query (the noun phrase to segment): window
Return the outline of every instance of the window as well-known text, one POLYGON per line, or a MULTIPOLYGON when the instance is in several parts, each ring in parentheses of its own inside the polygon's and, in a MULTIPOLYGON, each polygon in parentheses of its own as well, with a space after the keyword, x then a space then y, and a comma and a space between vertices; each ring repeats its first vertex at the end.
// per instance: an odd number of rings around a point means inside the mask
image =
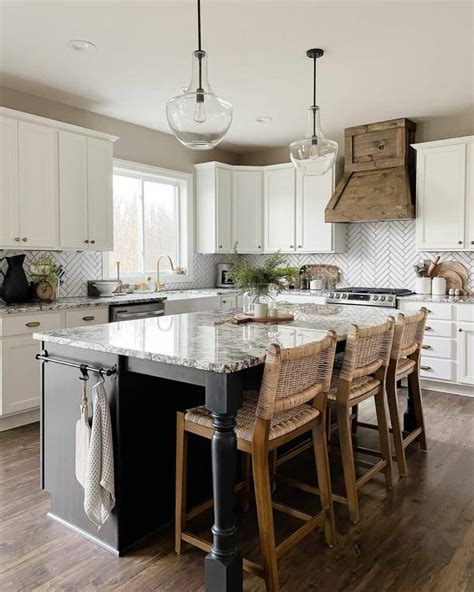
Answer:
MULTIPOLYGON (((175 265, 183 268, 187 271, 181 279, 178 275, 174 279, 190 281, 189 267, 192 241, 191 208, 192 175, 159 169, 152 167, 119 161, 115 161, 113 181, 114 235, 114 251, 104 254, 104 276, 113 276, 116 268, 116 261, 120 261, 121 274, 125 278, 143 278, 156 273, 157 258, 161 255, 169 255, 175 265)), ((163 274, 166 275, 168 265, 163 261, 163 274)))

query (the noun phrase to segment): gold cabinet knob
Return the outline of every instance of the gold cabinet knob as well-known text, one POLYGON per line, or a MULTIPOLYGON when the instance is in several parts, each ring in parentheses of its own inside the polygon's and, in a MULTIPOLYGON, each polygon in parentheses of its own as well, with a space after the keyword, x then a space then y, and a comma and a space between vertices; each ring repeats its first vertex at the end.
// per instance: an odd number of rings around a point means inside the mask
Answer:
POLYGON ((90 241, 86 239, 85 241, 84 239, 84 243, 88 244, 89 242, 90 241))
POLYGON ((22 240, 23 242, 27 242, 27 238, 25 237, 23 237, 22 240))
POLYGON ((463 241, 458 241, 458 244, 461 245, 463 244, 463 241))
POLYGON ((15 240, 17 242, 21 241, 20 240, 20 237, 15 237, 14 241, 15 240))
POLYGON ((91 244, 95 244, 95 240, 91 240, 90 242, 91 244))

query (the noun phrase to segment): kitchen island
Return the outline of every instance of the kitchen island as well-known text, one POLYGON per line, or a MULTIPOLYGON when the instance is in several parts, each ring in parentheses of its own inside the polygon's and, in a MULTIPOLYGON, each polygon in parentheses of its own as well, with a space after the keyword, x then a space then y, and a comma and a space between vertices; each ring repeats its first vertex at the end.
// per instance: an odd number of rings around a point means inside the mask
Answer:
POLYGON ((196 444, 190 452, 189 496, 191 505, 209 495, 212 468, 214 507, 213 541, 206 559, 206 590, 242 590, 242 559, 238 548, 234 516, 234 486, 236 474, 235 414, 242 404, 243 390, 258 387, 268 346, 272 341, 284 348, 293 347, 321 339, 329 329, 335 329, 342 348, 350 323, 366 326, 383 322, 388 317, 388 310, 362 307, 302 305, 290 307, 296 318, 292 323, 263 325, 257 324, 233 325, 228 322, 230 311, 186 314, 37 333, 34 337, 43 342, 41 432, 42 487, 51 493, 52 517, 118 554, 125 554, 172 520, 174 503, 175 423, 176 411, 204 403, 212 413, 215 433, 211 445, 212 467, 206 466, 206 452, 196 444), (99 531, 88 521, 83 510, 83 490, 74 477, 74 425, 79 416, 81 396, 80 370, 76 368, 86 363, 93 381, 93 369, 104 368, 113 374, 106 382, 112 418, 116 488, 116 506, 109 520, 99 531))

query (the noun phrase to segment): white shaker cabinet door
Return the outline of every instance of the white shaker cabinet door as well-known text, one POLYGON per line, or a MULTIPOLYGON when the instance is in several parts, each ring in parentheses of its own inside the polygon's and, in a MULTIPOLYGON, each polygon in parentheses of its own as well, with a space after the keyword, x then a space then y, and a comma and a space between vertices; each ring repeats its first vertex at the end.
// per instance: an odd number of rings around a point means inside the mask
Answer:
POLYGON ((237 250, 241 253, 259 253, 263 252, 262 229, 263 187, 263 172, 254 168, 254 170, 233 169, 233 188, 232 195, 233 213, 232 217, 233 225, 233 238, 234 242, 238 242, 237 250))
POLYGON ((295 252, 295 195, 296 191, 295 182, 295 169, 293 164, 270 167, 264 171, 264 250, 270 252, 280 250, 284 252, 295 252))
POLYGON ((59 245, 58 188, 58 130, 51 127, 20 121, 18 125, 19 147, 19 200, 21 248, 53 248, 59 245))
POLYGON ((466 323, 458 325, 458 350, 457 379, 459 383, 465 384, 474 385, 474 323, 466 323))
POLYGON ((88 232, 89 248, 93 250, 113 250, 113 146, 110 141, 91 138, 87 138, 88 197, 88 232))
POLYGON ((227 253, 231 252, 233 243, 232 238, 232 226, 231 222, 232 210, 232 171, 224 168, 217 167, 216 172, 216 220, 217 226, 216 230, 217 248, 216 253, 227 253))
POLYGON ((344 225, 338 225, 325 222, 325 208, 332 195, 334 187, 334 166, 328 172, 323 175, 312 176, 297 174, 296 213, 296 251, 304 253, 313 253, 336 252, 342 250, 344 241, 342 239, 342 249, 339 243, 339 233, 344 239, 344 225))
POLYGON ((15 119, 4 117, 0 117, 0 248, 17 246, 20 241, 19 232, 18 169, 18 123, 15 119))
POLYGON ((421 250, 454 250, 463 249, 465 244, 465 228, 466 164, 466 144, 460 143, 418 150, 417 156, 417 248, 421 250))
POLYGON ((60 207, 60 247, 65 248, 84 249, 88 247, 88 181, 87 150, 87 137, 82 135, 63 131, 59 131, 59 185, 60 207))
POLYGON ((40 343, 29 336, 0 340, 0 363, 3 367, 3 372, 0 372, 1 382, 1 415, 15 413, 32 409, 39 406, 41 377, 40 378, 41 366, 35 358, 40 349, 40 343))
POLYGON ((466 188, 466 249, 474 250, 474 142, 470 142, 467 146, 467 155, 466 188))

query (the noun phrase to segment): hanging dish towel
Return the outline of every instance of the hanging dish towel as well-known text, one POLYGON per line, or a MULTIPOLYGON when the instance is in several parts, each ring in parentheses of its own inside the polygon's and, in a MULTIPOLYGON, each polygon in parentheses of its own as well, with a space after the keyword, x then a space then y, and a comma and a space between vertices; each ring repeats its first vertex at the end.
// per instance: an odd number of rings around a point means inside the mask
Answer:
POLYGON ((83 386, 82 399, 80 409, 80 419, 76 422, 75 443, 75 470, 76 478, 83 488, 85 487, 89 444, 91 430, 89 425, 88 414, 87 381, 83 380, 83 386))
POLYGON ((101 381, 93 386, 93 414, 86 475, 84 505, 85 512, 89 519, 100 528, 108 518, 115 504, 113 447, 111 421, 108 401, 103 382, 101 381))

